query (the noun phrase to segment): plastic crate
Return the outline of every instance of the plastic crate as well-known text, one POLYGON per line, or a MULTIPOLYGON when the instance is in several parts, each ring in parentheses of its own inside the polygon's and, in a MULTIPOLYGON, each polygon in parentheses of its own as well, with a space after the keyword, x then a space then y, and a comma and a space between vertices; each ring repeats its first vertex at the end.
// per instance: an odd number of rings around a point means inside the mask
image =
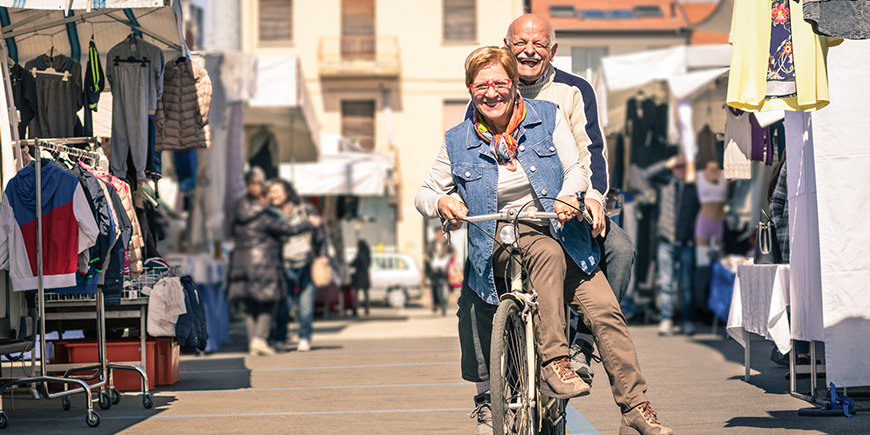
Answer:
MULTIPOLYGON (((71 341, 55 342, 55 362, 61 364, 96 364, 98 360, 96 340, 73 340, 71 341)), ((112 363, 132 362, 141 360, 139 339, 111 340, 106 344, 108 361, 112 363)), ((126 370, 113 370, 114 387, 120 391, 141 391, 141 378, 138 372, 126 370)), ((146 372, 149 382, 149 388, 153 385, 156 378, 156 340, 151 338, 146 341, 146 372)), ((88 383, 95 383, 95 380, 88 383)))
POLYGON ((178 381, 180 376, 180 348, 175 339, 168 337, 160 337, 156 339, 156 377, 154 380, 154 385, 171 385, 178 381))

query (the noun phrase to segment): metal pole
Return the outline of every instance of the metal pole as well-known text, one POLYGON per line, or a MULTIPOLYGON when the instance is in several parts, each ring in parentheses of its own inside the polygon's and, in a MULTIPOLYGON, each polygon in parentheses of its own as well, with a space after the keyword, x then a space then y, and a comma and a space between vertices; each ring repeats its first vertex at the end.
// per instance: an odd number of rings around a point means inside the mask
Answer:
POLYGON ((43 269, 43 236, 42 232, 43 222, 42 216, 41 171, 41 148, 38 141, 35 146, 35 170, 36 189, 37 251, 38 298, 39 306, 39 318, 40 372, 42 376, 46 376, 45 327, 45 319, 43 269))

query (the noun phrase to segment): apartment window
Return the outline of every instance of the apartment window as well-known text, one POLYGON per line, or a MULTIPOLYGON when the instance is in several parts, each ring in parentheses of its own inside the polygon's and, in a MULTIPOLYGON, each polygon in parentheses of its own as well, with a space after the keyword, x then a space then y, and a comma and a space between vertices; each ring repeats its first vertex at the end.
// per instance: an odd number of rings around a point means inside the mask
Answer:
POLYGON ((342 125, 342 135, 349 138, 357 140, 361 148, 368 150, 373 150, 375 146, 375 101, 342 101, 341 105, 342 125))
POLYGON ((574 74, 582 76, 590 81, 597 70, 603 57, 607 56, 608 51, 606 47, 571 47, 572 71, 574 74))
POLYGON ((259 40, 264 42, 287 41, 292 41, 292 0, 259 0, 259 40))
POLYGON ((661 8, 657 5, 639 5, 634 7, 634 14, 638 17, 648 17, 653 18, 662 17, 663 15, 661 8))
POLYGON ((375 5, 374 0, 342 0, 342 12, 341 18, 342 34, 341 53, 344 58, 368 59, 373 58, 376 50, 375 36, 376 32, 375 25, 375 5))
POLYGON ((444 41, 463 41, 468 42, 476 40, 476 0, 443 0, 444 9, 443 18, 443 35, 444 41))
POLYGON ((551 17, 556 18, 572 18, 576 17, 576 11, 574 5, 550 5, 549 8, 551 17))

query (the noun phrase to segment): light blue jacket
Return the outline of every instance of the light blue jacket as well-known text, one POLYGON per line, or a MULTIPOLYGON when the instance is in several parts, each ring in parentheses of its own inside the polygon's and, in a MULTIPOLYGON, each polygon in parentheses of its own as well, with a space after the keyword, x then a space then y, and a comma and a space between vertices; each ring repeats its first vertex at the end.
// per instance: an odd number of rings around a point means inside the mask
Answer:
MULTIPOLYGON (((498 212, 497 205, 498 165, 487 144, 475 133, 471 119, 467 119, 445 133, 445 141, 451 164, 451 171, 459 194, 469 210, 468 215, 473 216, 498 212)), ((554 196, 560 191, 563 180, 563 168, 552 139, 556 117, 557 105, 541 100, 525 100, 527 111, 525 119, 518 128, 518 141, 517 158, 525 170, 536 197, 554 196)), ((468 225, 468 250, 472 268, 468 283, 483 300, 494 305, 498 304, 492 261, 493 240, 482 231, 474 226, 468 225)), ((598 265, 600 256, 598 244, 592 239, 588 224, 573 219, 557 229, 555 219, 550 219, 550 229, 552 234, 584 272, 591 274, 598 265)), ((477 223, 487 233, 495 235, 497 225, 495 221, 477 223)), ((554 201, 550 199, 541 199, 545 211, 552 212, 554 201)))

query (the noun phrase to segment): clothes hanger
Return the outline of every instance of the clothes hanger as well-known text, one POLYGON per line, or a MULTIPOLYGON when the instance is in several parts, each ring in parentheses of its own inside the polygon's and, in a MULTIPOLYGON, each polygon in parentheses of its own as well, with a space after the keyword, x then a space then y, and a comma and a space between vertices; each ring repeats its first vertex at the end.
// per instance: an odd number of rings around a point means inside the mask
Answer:
MULTIPOLYGON (((42 74, 59 76, 63 77, 62 81, 69 81, 69 77, 70 75, 69 71, 63 71, 62 73, 55 70, 51 64, 43 70, 39 70, 39 69, 35 67, 31 68, 31 73, 35 79, 37 77, 37 73, 42 74)), ((52 44, 50 49, 50 53, 48 53, 49 62, 53 63, 54 59, 53 53, 55 48, 54 39, 53 33, 51 36, 52 44)))

